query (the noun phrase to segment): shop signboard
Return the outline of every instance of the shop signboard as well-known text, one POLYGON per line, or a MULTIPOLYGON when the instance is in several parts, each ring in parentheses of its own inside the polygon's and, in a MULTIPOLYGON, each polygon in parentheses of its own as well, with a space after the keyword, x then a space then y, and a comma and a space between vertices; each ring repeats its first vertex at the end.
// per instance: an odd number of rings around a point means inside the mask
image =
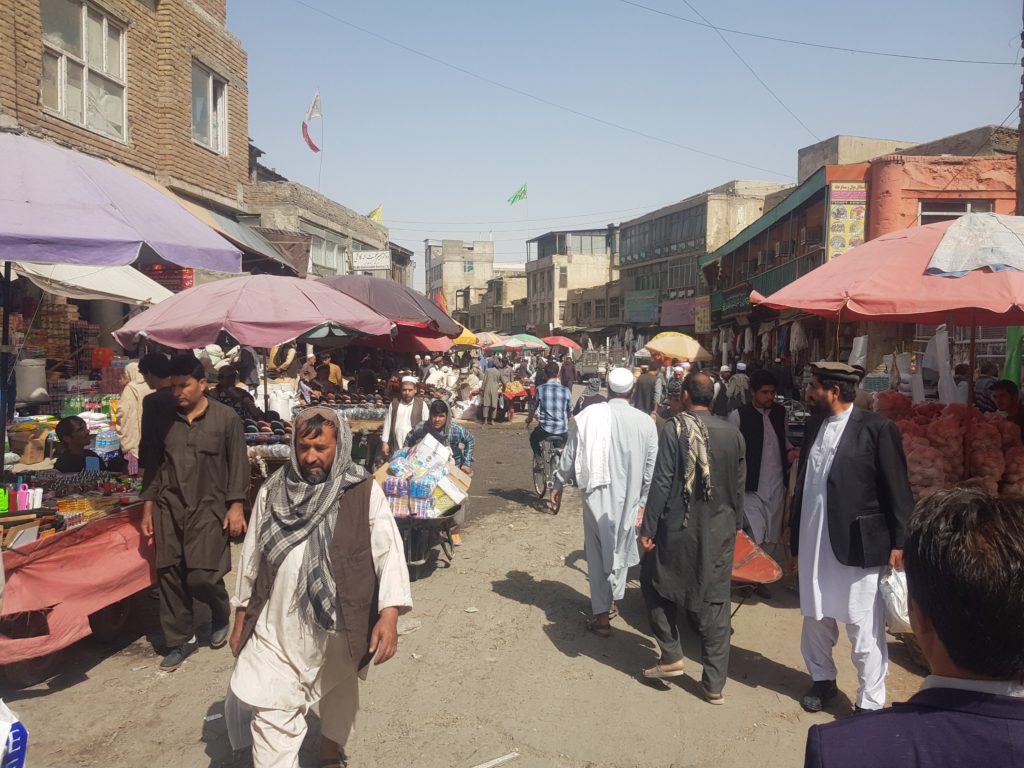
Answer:
POLYGON ((865 238, 866 213, 867 205, 866 182, 832 182, 829 186, 827 237, 827 259, 830 260, 863 243, 865 238))
POLYGON ((391 256, 390 251, 384 250, 382 251, 355 251, 351 253, 352 265, 352 271, 357 272, 381 270, 390 270, 391 266, 391 256))
POLYGON ((624 292, 624 301, 625 321, 635 323, 653 323, 657 321, 660 299, 659 291, 655 289, 648 290, 637 290, 624 292))
POLYGON ((711 319, 710 296, 699 296, 694 299, 694 331, 698 334, 711 332, 711 319))
POLYGON ((695 299, 691 298, 666 300, 661 303, 660 325, 664 327, 689 326, 694 325, 695 311, 695 299))

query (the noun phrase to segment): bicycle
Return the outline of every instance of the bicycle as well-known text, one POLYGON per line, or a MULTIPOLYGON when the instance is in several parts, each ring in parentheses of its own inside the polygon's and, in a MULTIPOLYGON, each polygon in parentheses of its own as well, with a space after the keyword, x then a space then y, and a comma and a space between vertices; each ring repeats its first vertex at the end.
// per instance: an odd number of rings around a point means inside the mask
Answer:
POLYGON ((541 459, 540 463, 534 457, 533 472, 533 479, 535 491, 541 500, 546 500, 554 515, 559 513, 561 502, 561 495, 556 496, 558 500, 555 504, 550 501, 549 496, 554 484, 554 474, 559 465, 566 440, 566 435, 553 435, 541 441, 541 459))

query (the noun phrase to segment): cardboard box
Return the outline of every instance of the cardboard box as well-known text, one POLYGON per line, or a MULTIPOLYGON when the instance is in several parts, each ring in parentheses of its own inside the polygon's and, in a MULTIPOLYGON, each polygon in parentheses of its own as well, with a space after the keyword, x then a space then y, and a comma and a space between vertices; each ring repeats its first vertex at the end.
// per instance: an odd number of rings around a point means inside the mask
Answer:
POLYGON ((458 483, 451 479, 446 477, 440 481, 434 491, 435 504, 435 508, 439 514, 443 514, 456 506, 460 505, 465 502, 468 494, 459 487, 458 483))
POLYGON ((40 428, 33 433, 26 442, 21 454, 21 463, 25 465, 34 465, 42 462, 45 458, 47 443, 47 439, 50 432, 50 428, 40 428))

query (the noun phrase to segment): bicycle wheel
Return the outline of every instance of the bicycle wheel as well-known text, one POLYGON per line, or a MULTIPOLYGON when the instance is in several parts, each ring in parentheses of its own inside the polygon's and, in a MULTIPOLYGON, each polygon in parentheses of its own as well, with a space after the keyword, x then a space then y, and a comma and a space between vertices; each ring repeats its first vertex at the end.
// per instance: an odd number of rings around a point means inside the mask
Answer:
MULTIPOLYGON (((549 476, 553 478, 556 471, 558 469, 560 457, 558 454, 553 454, 549 460, 549 476)), ((548 501, 549 506, 551 509, 553 514, 557 515, 560 509, 562 494, 557 494, 555 502, 548 501)))
POLYGON ((533 471, 533 478, 534 488, 539 498, 543 499, 547 491, 547 479, 544 465, 538 462, 534 458, 533 471))

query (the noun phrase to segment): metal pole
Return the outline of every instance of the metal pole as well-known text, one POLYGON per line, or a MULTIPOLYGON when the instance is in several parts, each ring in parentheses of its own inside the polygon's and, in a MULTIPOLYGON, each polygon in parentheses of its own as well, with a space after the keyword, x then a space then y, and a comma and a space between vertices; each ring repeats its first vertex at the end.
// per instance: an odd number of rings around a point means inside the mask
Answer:
POLYGON ((264 401, 264 413, 269 412, 269 395, 268 372, 268 361, 267 350, 262 350, 263 366, 264 401))
MULTIPOLYGON (((2 290, 3 315, 2 324, 2 339, 0 339, 0 384, 2 388, 0 392, 0 443, 0 449, 6 454, 6 426, 10 405, 8 401, 10 370, 10 359, 8 354, 10 342, 11 290, 11 262, 7 260, 4 264, 2 290)), ((5 473, 7 468, 3 464, 5 473)))
MULTIPOLYGON (((1022 73, 1019 112, 1019 128, 1016 157, 1016 200, 1015 213, 1019 216, 1024 216, 1024 143, 1020 139, 1020 135, 1024 130, 1024 73, 1022 73)), ((1024 68, 1024 5, 1022 5, 1022 26, 1021 37, 1022 55, 1021 64, 1024 68)))

